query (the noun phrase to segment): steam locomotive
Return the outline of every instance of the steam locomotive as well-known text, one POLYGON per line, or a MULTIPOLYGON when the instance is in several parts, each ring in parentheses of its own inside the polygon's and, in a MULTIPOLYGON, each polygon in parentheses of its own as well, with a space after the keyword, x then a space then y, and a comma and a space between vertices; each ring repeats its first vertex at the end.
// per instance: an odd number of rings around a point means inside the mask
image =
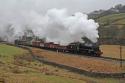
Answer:
POLYGON ((15 39, 15 44, 18 45, 22 45, 35 47, 44 49, 49 50, 61 52, 63 52, 75 54, 84 55, 89 56, 100 57, 102 53, 99 47, 99 45, 93 45, 95 44, 88 45, 83 43, 77 42, 70 43, 69 45, 65 46, 58 44, 54 44, 54 42, 46 42, 39 40, 35 40, 31 41, 21 40, 17 39, 16 41, 15 39))

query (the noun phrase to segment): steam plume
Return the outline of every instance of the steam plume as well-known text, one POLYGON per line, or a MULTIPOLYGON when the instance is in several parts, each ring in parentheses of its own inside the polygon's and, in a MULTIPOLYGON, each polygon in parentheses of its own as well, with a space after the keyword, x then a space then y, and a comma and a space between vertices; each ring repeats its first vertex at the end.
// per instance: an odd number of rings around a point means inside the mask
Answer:
POLYGON ((22 36, 23 35, 25 30, 28 29, 32 30, 35 35, 41 37, 39 38, 43 38, 43 37, 47 39, 47 41, 49 41, 62 44, 66 44, 70 43, 74 41, 78 41, 82 42, 83 40, 80 38, 85 37, 86 37, 92 41, 93 43, 97 42, 98 35, 98 31, 97 28, 99 27, 98 23, 97 23, 93 20, 92 19, 88 19, 88 16, 85 14, 78 12, 72 15, 70 15, 67 9, 56 9, 56 8, 48 10, 45 14, 43 14, 35 9, 31 9, 29 10, 18 7, 12 6, 14 7, 8 8, 10 7, 4 8, 0 8, 0 38, 4 39, 8 41, 13 41, 20 36, 22 36))

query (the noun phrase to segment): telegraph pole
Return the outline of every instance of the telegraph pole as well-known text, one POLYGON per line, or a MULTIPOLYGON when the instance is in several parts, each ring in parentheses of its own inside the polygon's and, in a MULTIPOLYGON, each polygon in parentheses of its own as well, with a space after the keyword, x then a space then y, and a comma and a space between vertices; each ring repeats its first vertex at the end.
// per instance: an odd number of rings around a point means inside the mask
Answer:
POLYGON ((122 69, 122 46, 120 42, 120 66, 122 69))

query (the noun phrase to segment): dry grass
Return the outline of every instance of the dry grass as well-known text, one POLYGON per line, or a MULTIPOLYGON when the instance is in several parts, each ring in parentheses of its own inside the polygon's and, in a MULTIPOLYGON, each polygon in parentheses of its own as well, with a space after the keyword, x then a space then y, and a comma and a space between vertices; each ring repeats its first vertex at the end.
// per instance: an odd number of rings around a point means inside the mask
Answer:
MULTIPOLYGON (((0 81, 2 81, 3 82, 0 82, 1 83, 5 82, 6 83, 110 83, 108 82, 113 83, 118 83, 119 81, 119 79, 101 78, 88 77, 83 75, 75 74, 77 73, 70 72, 67 70, 56 67, 55 67, 41 63, 41 62, 34 60, 33 59, 26 51, 26 56, 25 54, 21 55, 15 57, 15 54, 14 57, 8 57, 7 60, 11 61, 11 63, 6 63, 6 56, 5 58, 4 56, 0 62, 0 81), (4 59, 5 61, 3 61, 4 59)), ((4 54, 5 52, 7 57, 10 53, 10 51, 8 54, 8 50, 4 50, 4 54)), ((6 46, 4 46, 8 49, 10 47, 6 46)), ((124 81, 124 79, 120 79, 121 81, 124 81)), ((9 50, 14 48, 13 47, 9 49, 9 50)), ((0 52, 2 54, 3 51, 0 52)), ((68 58, 69 60, 71 59, 69 58, 68 58)), ((14 53, 13 50, 12 52, 14 53)), ((19 50, 21 50, 20 48, 19 50)), ((13 56, 13 54, 11 55, 13 56)), ((60 53, 59 54, 60 56, 60 53)), ((63 54, 62 55, 63 57, 63 54)))
POLYGON ((68 75, 64 77, 62 73, 57 73, 62 71, 64 72, 63 70, 50 66, 49 66, 45 64, 43 64, 33 59, 32 57, 27 50, 22 50, 24 49, 17 48, 13 46, 9 46, 4 44, 0 44, 0 55, 1 53, 0 60, 0 83, 86 83, 86 81, 82 80, 80 80, 76 78, 73 79, 68 77, 68 75))
POLYGON ((109 73, 109 72, 111 73, 120 72, 122 71, 120 67, 119 69, 119 65, 108 61, 93 59, 95 58, 85 58, 85 57, 83 58, 75 56, 68 56, 68 54, 58 53, 50 51, 48 51, 40 49, 33 48, 32 50, 34 54, 40 57, 43 57, 49 60, 57 63, 71 66, 76 67, 80 69, 83 69, 89 71, 98 72, 102 72, 109 73))
MULTIPOLYGON (((101 48, 102 52, 103 50, 103 55, 101 56, 107 57, 118 58, 119 60, 120 56, 120 46, 118 45, 102 45, 101 48)), ((125 58, 125 46, 122 46, 122 56, 124 60, 125 58)))
POLYGON ((86 82, 78 80, 65 77, 54 76, 50 76, 41 74, 6 74, 7 76, 8 77, 4 78, 4 83, 86 83, 86 82))

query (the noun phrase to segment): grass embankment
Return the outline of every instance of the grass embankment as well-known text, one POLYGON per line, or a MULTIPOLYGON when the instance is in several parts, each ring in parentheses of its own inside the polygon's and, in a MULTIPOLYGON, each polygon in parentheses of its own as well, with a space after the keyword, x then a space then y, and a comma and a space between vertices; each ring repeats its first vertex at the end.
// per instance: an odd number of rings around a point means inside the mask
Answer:
MULTIPOLYGON (((66 75, 66 77, 69 76, 67 77, 82 79, 87 81, 87 83, 124 83, 125 79, 123 78, 119 79, 115 78, 101 78, 97 77, 99 78, 94 77, 90 77, 82 75, 77 74, 70 72, 64 71, 63 69, 63 71, 59 69, 58 74, 59 76, 59 74, 65 77, 66 75)), ((73 60, 72 61, 71 60, 72 58, 71 59, 72 56, 68 56, 68 54, 58 53, 50 51, 39 49, 33 48, 33 49, 36 55, 37 53, 39 56, 39 54, 45 58, 48 58, 46 57, 50 56, 49 59, 51 58, 51 62, 52 60, 57 61, 61 60, 65 63, 66 62, 69 61, 71 61, 71 63, 73 64, 77 64, 78 63, 79 64, 80 64, 82 63, 78 61, 80 60, 76 59, 79 58, 77 56, 75 57, 74 55, 75 59, 73 60), (64 62, 63 60, 65 56, 66 54, 66 59, 65 58, 64 62), (73 62, 76 61, 78 62, 76 63, 73 62), (54 60, 55 57, 56 60, 54 60), (66 60, 68 60, 66 61, 65 60, 66 60)), ((91 59, 87 61, 86 59, 85 61, 83 60, 84 61, 86 65, 82 65, 80 66, 85 66, 90 65, 86 63, 88 62, 89 63, 90 61, 91 65, 95 66, 93 65, 98 64, 93 62, 94 63, 91 63, 91 59)), ((105 69, 104 67, 110 64, 106 64, 106 65, 102 67, 105 69)), ((100 64, 100 65, 102 68, 101 63, 97 63, 99 64, 100 64)), ((108 69, 110 69, 109 67, 108 69)))
POLYGON ((63 70, 61 71, 57 70, 59 69, 57 68, 43 64, 34 60, 33 59, 27 50, 24 50, 13 46, 9 46, 4 44, 0 44, 0 83, 4 83, 2 82, 9 83, 86 83, 85 81, 73 78, 68 77, 67 75, 65 76, 61 76, 61 74, 56 74, 59 72, 63 72, 63 70))
POLYGON ((6 45, 4 44, 0 44, 0 61, 2 61, 6 63, 10 63, 14 61, 14 57, 17 56, 18 56, 28 53, 28 51, 18 48, 11 46, 6 45))
POLYGON ((119 67, 119 64, 113 63, 115 62, 101 60, 99 59, 84 57, 72 56, 68 56, 71 54, 66 54, 54 52, 45 50, 38 49, 34 48, 35 49, 32 49, 34 54, 40 57, 44 58, 53 62, 66 65, 74 67, 88 71, 92 72, 105 73, 117 73, 124 72, 124 70, 119 67))

